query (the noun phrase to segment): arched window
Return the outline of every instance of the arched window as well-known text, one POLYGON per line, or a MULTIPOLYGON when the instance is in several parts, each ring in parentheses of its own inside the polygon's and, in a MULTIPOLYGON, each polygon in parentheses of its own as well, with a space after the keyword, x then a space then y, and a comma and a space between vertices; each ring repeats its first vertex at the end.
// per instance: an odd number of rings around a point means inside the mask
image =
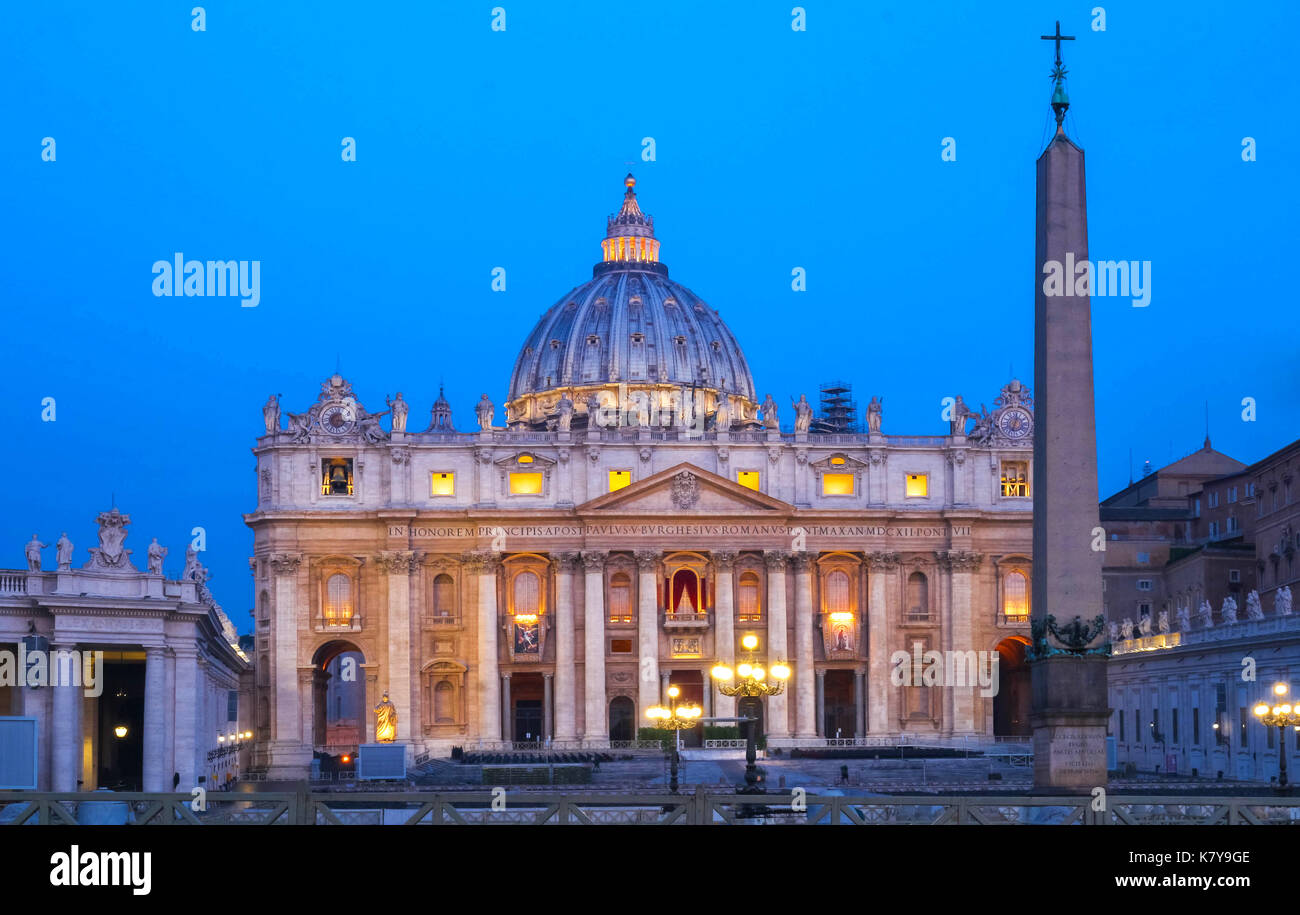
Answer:
POLYGON ((672 576, 672 610, 674 614, 691 614, 702 612, 699 591, 699 581, 695 572, 689 569, 680 569, 672 576))
POLYGON ((329 576, 326 585, 326 596, 323 614, 326 626, 350 626, 353 616, 353 605, 351 593, 351 580, 346 574, 336 573, 329 576))
POLYGON ((758 574, 752 571, 745 571, 740 577, 738 586, 737 601, 738 616, 740 621, 749 622, 761 621, 760 580, 758 574))
POLYGON ((1004 601, 1003 608, 1004 616, 1009 619, 1026 619, 1029 614, 1029 603, 1028 582, 1023 572, 1016 570, 1009 573, 1006 578, 1004 588, 1004 601))
POLYGON ((928 592, 928 580, 924 573, 915 570, 908 578, 907 593, 907 613, 909 618, 920 619, 926 619, 929 615, 928 592))
POLYGON ((824 611, 832 613, 851 612, 850 592, 849 588, 850 584, 849 577, 845 571, 836 570, 829 573, 825 578, 824 611))
POLYGON ((619 571, 610 578, 610 602, 609 621, 613 623, 627 623, 633 621, 630 575, 619 571))
POLYGON ((451 618, 456 616, 456 603, 455 584, 453 579, 449 574, 441 573, 434 577, 433 588, 433 608, 435 617, 444 618, 451 618))
POLYGON ((524 571, 515 576, 513 585, 514 589, 514 615, 535 615, 539 612, 540 600, 540 583, 537 575, 530 571, 524 571))
POLYGON ((436 724, 450 724, 455 722, 454 707, 454 688, 451 683, 444 680, 437 684, 434 691, 434 716, 436 724))

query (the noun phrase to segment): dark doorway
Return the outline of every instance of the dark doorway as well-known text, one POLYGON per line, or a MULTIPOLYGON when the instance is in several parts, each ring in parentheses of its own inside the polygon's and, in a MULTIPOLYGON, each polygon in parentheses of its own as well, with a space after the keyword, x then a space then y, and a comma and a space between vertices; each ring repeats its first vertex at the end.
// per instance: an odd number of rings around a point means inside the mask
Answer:
POLYGON ((513 673, 510 679, 510 700, 511 708, 507 711, 508 717, 507 724, 512 727, 509 737, 512 741, 531 742, 538 742, 544 739, 544 682, 541 672, 529 671, 513 673))
POLYGON ((141 662, 106 661, 103 666, 103 691, 98 702, 97 738, 99 750, 96 776, 98 787, 138 792, 143 789, 143 756, 145 665, 141 662))
POLYGON ((1007 638, 998 644, 998 691, 993 702, 994 736, 1027 736, 1031 734, 1029 723, 1030 701, 1030 674, 1025 658, 1026 642, 1019 638, 1007 638))
POLYGON ((858 736, 856 732, 855 679, 854 672, 847 670, 828 670, 824 677, 824 736, 828 738, 852 738, 858 736))
MULTIPOLYGON (((679 695, 672 701, 668 696, 663 697, 665 704, 671 706, 673 701, 679 705, 695 705, 704 708, 704 674, 698 670, 674 670, 669 672, 669 687, 678 687, 679 695)), ((681 747, 701 747, 703 743, 703 726, 697 723, 696 726, 682 730, 680 734, 681 747)))
POLYGON ((609 704, 609 740, 614 741, 629 741, 635 739, 635 707, 633 701, 627 697, 615 697, 609 704))
POLYGON ((541 700, 520 699, 515 701, 514 728, 515 740, 537 742, 541 740, 543 709, 541 700))

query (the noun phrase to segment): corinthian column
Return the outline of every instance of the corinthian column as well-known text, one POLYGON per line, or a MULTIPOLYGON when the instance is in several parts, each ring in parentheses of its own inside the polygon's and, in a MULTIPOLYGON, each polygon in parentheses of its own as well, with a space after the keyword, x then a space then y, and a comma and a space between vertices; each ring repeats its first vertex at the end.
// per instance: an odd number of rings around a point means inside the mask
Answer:
POLYGON ((480 738, 494 741, 501 740, 502 727, 498 640, 499 626, 497 603, 497 577, 501 562, 498 556, 483 552, 466 554, 464 562, 477 578, 478 599, 477 606, 479 724, 478 733, 480 738))
POLYGON ((388 639, 387 675, 388 691, 398 710, 396 739, 400 741, 410 740, 413 713, 411 663, 410 578, 415 553, 409 551, 384 551, 378 555, 378 564, 386 576, 388 602, 387 617, 388 639))
POLYGON ((873 552, 868 555, 869 571, 869 598, 867 626, 869 644, 868 665, 868 733, 874 736, 890 733, 889 698, 891 693, 889 655, 889 623, 887 603, 887 583, 898 563, 898 554, 888 552, 873 552))
MULTIPOLYGON (((60 652, 75 652, 76 644, 70 643, 50 643, 50 680, 57 685, 51 687, 53 695, 53 740, 51 789, 55 792, 76 792, 82 771, 81 713, 83 702, 83 687, 74 683, 71 676, 55 680, 55 660, 60 652)), ((65 669, 68 673, 73 670, 72 664, 81 665, 81 659, 73 653, 73 660, 65 669)))
MULTIPOLYGON (((767 631, 768 635, 767 656, 768 665, 779 659, 788 659, 787 636, 786 567, 789 554, 783 551, 767 551, 764 556, 767 567, 767 583, 769 611, 767 631)), ((790 729, 787 702, 788 693, 783 693, 768 699, 768 734, 776 738, 786 738, 790 736, 790 729)))
POLYGON ((637 722, 644 720, 645 710, 658 703, 658 655, 659 647, 657 585, 657 570, 660 557, 658 551, 638 551, 635 555, 638 567, 638 611, 637 620, 639 657, 637 722))
POLYGON ((555 726, 555 741, 571 741, 577 739, 575 712, 576 691, 575 674, 576 659, 575 622, 573 603, 573 574, 578 561, 578 554, 569 552, 556 555, 556 656, 554 690, 555 726))
MULTIPOLYGON (((715 551, 713 555, 716 573, 715 632, 715 653, 720 661, 734 668, 735 656, 735 622, 733 580, 735 562, 737 554, 733 551, 715 551)), ((717 693, 714 713, 718 717, 735 717, 736 698, 717 693)), ((705 671, 704 676, 706 690, 712 694, 716 689, 709 672, 705 671)))
POLYGON ((163 792, 172 790, 169 771, 165 771, 166 748, 171 739, 167 718, 167 703, 165 695, 165 651, 162 646, 146 648, 145 681, 145 721, 143 731, 143 790, 147 792, 163 792))
MULTIPOLYGON (((947 552, 940 558, 950 577, 950 608, 951 620, 947 647, 954 652, 953 657, 958 660, 978 656, 973 641, 972 598, 972 576, 982 560, 982 554, 955 550, 947 552)), ((952 717, 947 724, 954 734, 972 734, 976 732, 974 716, 974 690, 978 688, 978 683, 971 675, 978 675, 979 663, 975 665, 963 665, 967 681, 963 685, 949 684, 949 691, 952 696, 952 717)))
MULTIPOLYGON (((301 744, 301 714, 297 678, 299 576, 302 554, 276 554, 270 559, 274 574, 273 642, 272 649, 273 667, 271 680, 275 691, 273 707, 274 722, 271 766, 275 766, 282 761, 286 765, 300 764, 303 759, 310 760, 310 751, 301 744)), ((178 746, 185 734, 181 719, 187 714, 192 723, 193 715, 192 706, 188 704, 194 684, 193 674, 185 670, 186 684, 182 685, 182 672, 178 666, 176 684, 177 708, 176 729, 178 746), (180 701, 182 696, 186 697, 184 706, 180 701)), ((182 788, 191 783, 185 780, 184 761, 178 757, 175 764, 182 775, 182 788)))
POLYGON ((817 723, 821 717, 816 710, 816 687, 814 677, 815 668, 813 648, 812 558, 811 554, 801 552, 794 555, 795 578, 795 656, 793 668, 796 710, 796 738, 812 738, 817 736, 817 723))
POLYGON ((586 551, 581 554, 585 572, 585 638, 584 651, 585 707, 584 740, 600 744, 608 742, 605 706, 605 644, 604 569, 606 553, 602 551, 586 551))

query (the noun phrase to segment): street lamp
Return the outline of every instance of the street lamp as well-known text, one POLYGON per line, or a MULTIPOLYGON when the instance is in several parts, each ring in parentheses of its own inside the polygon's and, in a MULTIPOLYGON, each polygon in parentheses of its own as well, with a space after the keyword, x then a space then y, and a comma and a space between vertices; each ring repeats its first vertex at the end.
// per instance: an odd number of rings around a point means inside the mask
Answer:
POLYGON ((1279 789, 1285 793, 1287 789, 1285 730, 1288 726, 1300 730, 1300 707, 1294 707, 1284 699, 1290 689, 1287 683, 1278 682, 1273 687, 1273 692, 1278 703, 1271 706, 1261 701, 1253 710, 1256 717, 1263 725, 1278 727, 1279 747, 1279 789))
POLYGON ((670 791, 674 793, 678 791, 679 751, 678 731, 696 726, 696 720, 702 716, 702 710, 698 705, 690 704, 678 705, 676 701, 680 694, 680 688, 671 685, 667 690, 670 701, 670 707, 655 705, 646 710, 646 716, 660 722, 660 727, 673 731, 673 744, 671 752, 670 781, 669 785, 670 791))
MULTIPOLYGON (((723 695, 749 698, 780 695, 784 690, 791 673, 789 666, 782 660, 778 660, 766 669, 754 654, 759 643, 755 635, 746 635, 742 640, 742 646, 750 656, 738 664, 734 672, 726 663, 720 661, 713 666, 711 675, 723 695)), ((756 763, 756 718, 750 716, 745 720, 746 732, 746 756, 745 787, 737 790, 741 793, 763 793, 764 789, 759 786, 759 775, 756 763)))

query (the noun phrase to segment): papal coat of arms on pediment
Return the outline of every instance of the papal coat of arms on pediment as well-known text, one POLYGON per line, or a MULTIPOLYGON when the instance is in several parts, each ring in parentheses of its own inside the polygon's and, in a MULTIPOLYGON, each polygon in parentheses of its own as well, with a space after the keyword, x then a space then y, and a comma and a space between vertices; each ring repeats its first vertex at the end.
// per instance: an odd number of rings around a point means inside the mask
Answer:
POLYGON ((699 500, 700 495, 698 478, 688 471, 681 471, 674 477, 671 488, 671 500, 676 507, 683 510, 689 509, 696 505, 699 500))

